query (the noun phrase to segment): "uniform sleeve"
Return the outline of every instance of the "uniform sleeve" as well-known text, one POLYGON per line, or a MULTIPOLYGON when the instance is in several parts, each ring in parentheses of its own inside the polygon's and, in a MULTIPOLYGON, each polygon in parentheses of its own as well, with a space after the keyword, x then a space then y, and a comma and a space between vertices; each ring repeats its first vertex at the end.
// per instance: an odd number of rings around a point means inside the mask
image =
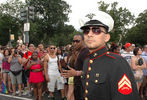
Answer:
POLYGON ((140 100, 138 91, 137 90, 137 89, 134 77, 130 67, 126 60, 125 61, 122 57, 121 59, 117 59, 113 62, 112 66, 113 65, 111 69, 112 70, 109 77, 110 81, 109 80, 111 87, 110 85, 111 89, 111 93, 112 99, 110 100, 140 100))

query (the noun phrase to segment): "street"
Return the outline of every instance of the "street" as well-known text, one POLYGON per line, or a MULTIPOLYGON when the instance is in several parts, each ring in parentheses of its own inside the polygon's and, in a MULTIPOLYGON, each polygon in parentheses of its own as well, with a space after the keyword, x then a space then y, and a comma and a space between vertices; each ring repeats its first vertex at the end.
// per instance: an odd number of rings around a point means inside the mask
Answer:
MULTIPOLYGON (((33 95, 32 97, 22 96, 20 97, 16 95, 17 96, 13 96, 10 94, 4 94, 0 93, 0 100, 33 100, 33 95)), ((61 97, 59 91, 55 91, 55 100, 61 100, 61 97)), ((50 100, 48 98, 48 94, 46 94, 44 95, 42 100, 50 100)))

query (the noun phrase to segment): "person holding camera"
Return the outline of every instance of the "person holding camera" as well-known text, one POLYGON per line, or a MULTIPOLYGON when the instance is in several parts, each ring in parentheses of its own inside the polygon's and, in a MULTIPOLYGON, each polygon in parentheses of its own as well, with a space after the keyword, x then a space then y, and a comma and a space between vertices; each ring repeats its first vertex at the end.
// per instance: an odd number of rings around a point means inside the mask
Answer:
POLYGON ((134 55, 131 60, 131 67, 133 71, 134 75, 137 85, 138 91, 140 87, 143 80, 143 69, 147 68, 146 67, 146 65, 145 61, 141 56, 142 52, 141 48, 137 47, 133 50, 134 55))
POLYGON ((17 81, 19 91, 19 95, 17 96, 21 96, 21 91, 22 77, 22 68, 21 64, 22 62, 21 58, 18 54, 18 51, 16 49, 12 49, 11 52, 11 54, 8 60, 8 63, 10 63, 10 76, 12 83, 12 87, 13 91, 12 95, 15 96, 16 94, 16 83, 17 81))

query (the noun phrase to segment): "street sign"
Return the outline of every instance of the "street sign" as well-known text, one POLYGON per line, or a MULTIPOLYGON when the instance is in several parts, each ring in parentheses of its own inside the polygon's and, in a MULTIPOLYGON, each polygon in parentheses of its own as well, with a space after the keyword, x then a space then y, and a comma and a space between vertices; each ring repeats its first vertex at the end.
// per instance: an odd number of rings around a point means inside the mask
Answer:
POLYGON ((28 31, 26 32, 30 31, 30 23, 24 23, 24 32, 25 32, 28 31))
POLYGON ((14 39, 14 34, 11 34, 10 36, 10 40, 13 41, 14 39))

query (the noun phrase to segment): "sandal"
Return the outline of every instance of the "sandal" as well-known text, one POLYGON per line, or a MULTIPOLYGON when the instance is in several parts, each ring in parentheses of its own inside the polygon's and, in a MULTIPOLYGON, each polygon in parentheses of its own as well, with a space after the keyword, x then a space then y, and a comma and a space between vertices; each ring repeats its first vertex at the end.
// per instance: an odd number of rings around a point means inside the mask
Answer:
POLYGON ((14 91, 10 90, 7 92, 11 93, 14 91))

